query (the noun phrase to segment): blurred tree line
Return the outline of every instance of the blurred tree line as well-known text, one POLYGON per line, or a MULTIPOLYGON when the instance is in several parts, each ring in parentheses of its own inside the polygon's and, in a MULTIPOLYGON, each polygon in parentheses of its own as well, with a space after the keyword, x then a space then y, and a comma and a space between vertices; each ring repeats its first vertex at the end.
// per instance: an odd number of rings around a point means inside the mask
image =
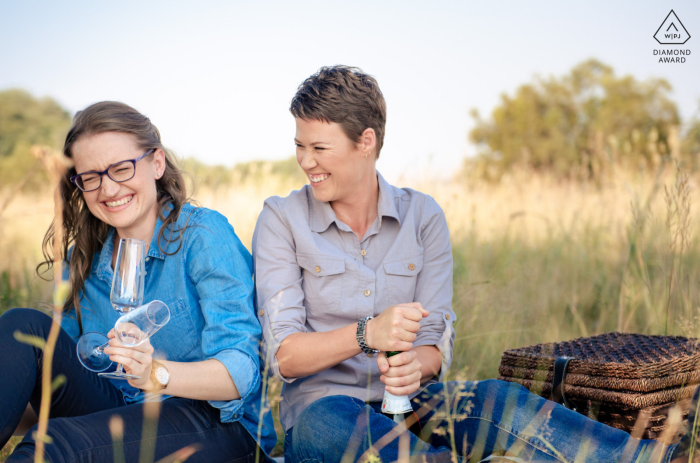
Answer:
POLYGON ((248 182, 254 182, 263 186, 265 181, 271 175, 290 181, 297 185, 303 185, 306 181, 306 177, 297 164, 296 158, 293 156, 286 159, 275 161, 267 161, 259 160, 239 163, 230 168, 219 165, 211 166, 191 157, 181 161, 181 166, 189 175, 195 183, 195 189, 200 186, 205 186, 215 191, 248 182))
POLYGON ((588 178, 598 178, 612 162, 632 168, 652 166, 670 157, 690 163, 696 170, 700 148, 700 119, 692 120, 682 137, 680 131, 681 122, 676 104, 668 97, 672 87, 666 80, 656 78, 640 81, 631 76, 617 77, 612 68, 593 58, 576 66, 564 77, 537 78, 533 83, 521 85, 512 97, 503 93, 500 103, 493 111, 489 120, 483 119, 475 109, 471 111, 476 126, 469 132, 469 139, 477 145, 478 157, 466 161, 470 174, 490 178, 496 178, 515 167, 552 171, 560 175, 588 178))
MULTIPOLYGON (((29 153, 31 145, 47 145, 56 149, 61 149, 72 120, 70 113, 54 100, 48 97, 37 99, 27 92, 19 89, 0 90, 0 188, 16 185, 31 174, 22 190, 26 192, 35 190, 46 184, 46 178, 43 169, 39 169, 37 162, 29 153)), ((305 177, 298 167, 295 158, 293 157, 280 161, 254 161, 238 164, 231 168, 219 165, 214 166, 205 164, 193 158, 189 158, 182 161, 183 168, 191 174, 196 185, 205 185, 214 189, 225 187, 249 180, 259 180, 263 175, 272 174, 305 182, 305 177)))
MULTIPOLYGON (((700 114, 682 127, 676 104, 668 97, 672 86, 663 79, 638 80, 631 76, 617 77, 612 68, 592 58, 576 66, 566 75, 561 77, 539 78, 518 88, 513 96, 504 94, 488 120, 482 118, 476 110, 471 110, 476 126, 469 132, 469 139, 477 145, 478 157, 465 160, 470 175, 496 179, 513 168, 520 167, 551 172, 567 177, 598 178, 613 163, 631 168, 652 167, 664 159, 673 158, 691 165, 693 171, 700 167, 700 114)), ((70 113, 49 97, 37 99, 22 89, 0 90, 0 187, 19 183, 35 166, 35 161, 29 154, 29 148, 36 143, 60 149, 71 122, 70 113)), ((184 168, 193 175, 196 182, 216 189, 271 174, 304 182, 305 178, 293 157, 282 161, 254 161, 230 167, 208 165, 191 158, 183 161, 184 168)), ((34 189, 44 182, 42 170, 37 168, 38 172, 24 187, 24 192, 34 189)))

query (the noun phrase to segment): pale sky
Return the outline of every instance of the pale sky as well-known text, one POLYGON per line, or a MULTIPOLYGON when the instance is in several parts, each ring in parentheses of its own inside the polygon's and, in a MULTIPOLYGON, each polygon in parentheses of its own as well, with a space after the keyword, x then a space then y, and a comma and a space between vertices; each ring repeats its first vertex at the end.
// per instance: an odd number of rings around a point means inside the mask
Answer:
POLYGON ((640 79, 653 76, 666 78, 674 88, 673 97, 686 121, 700 108, 700 7, 697 0, 612 2, 510 1, 477 2, 461 1, 294 1, 219 2, 131 1, 109 2, 82 1, 56 2, 0 0, 0 89, 18 86, 38 96, 51 96, 73 112, 99 100, 120 100, 147 114, 160 129, 164 143, 181 156, 194 156, 207 163, 229 165, 254 159, 281 159, 294 154, 294 123, 287 107, 299 83, 323 65, 343 64, 357 66, 377 78, 388 104, 388 119, 385 143, 377 168, 390 179, 426 174, 448 176, 460 167, 463 158, 475 150, 466 140, 472 121, 467 112, 473 107, 488 116, 504 92, 512 94, 519 85, 531 81, 534 75, 561 75, 591 56, 613 66, 618 74, 631 74, 640 79), (692 50, 685 64, 659 64, 652 50, 679 46, 660 46, 652 37, 672 8, 692 37, 682 48, 692 50))

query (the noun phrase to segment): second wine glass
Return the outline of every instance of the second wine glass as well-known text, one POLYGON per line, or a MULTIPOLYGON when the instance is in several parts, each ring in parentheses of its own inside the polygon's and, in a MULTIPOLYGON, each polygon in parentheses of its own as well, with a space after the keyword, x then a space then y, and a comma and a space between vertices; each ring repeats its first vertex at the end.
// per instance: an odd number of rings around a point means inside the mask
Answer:
MULTIPOLYGON (((125 346, 132 347, 139 346, 169 322, 170 316, 169 306, 160 301, 152 301, 121 316, 117 321, 114 328, 115 337, 125 346)), ((106 370, 112 363, 108 355, 103 352, 108 345, 108 337, 94 331, 81 336, 77 345, 78 358, 87 369, 97 372, 106 370)), ((113 379, 140 379, 139 376, 116 371, 112 372, 99 373, 98 375, 113 379)))

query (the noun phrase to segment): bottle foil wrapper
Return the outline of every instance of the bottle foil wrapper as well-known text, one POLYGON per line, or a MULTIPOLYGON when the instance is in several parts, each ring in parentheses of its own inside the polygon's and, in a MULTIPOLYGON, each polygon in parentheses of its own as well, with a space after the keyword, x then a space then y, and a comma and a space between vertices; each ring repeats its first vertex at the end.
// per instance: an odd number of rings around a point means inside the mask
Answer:
POLYGON ((381 409, 381 413, 396 414, 401 413, 412 412, 413 410, 408 396, 396 396, 386 391, 385 391, 381 409))

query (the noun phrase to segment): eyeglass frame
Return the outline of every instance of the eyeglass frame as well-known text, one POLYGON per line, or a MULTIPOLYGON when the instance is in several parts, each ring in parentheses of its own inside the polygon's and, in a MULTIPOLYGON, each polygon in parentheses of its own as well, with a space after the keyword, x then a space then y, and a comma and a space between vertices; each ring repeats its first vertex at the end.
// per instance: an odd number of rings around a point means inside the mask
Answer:
POLYGON ((101 187, 102 183, 103 176, 106 175, 113 181, 117 183, 121 183, 130 180, 135 176, 136 168, 136 163, 145 157, 149 155, 157 150, 157 148, 153 148, 137 158, 129 160, 120 161, 116 163, 112 164, 106 169, 102 171, 89 171, 74 175, 70 177, 70 181, 75 184, 77 188, 84 192, 90 192, 98 190, 101 187), (112 178, 108 171, 113 167, 125 162, 132 162, 134 169, 134 174, 130 178, 123 180, 116 180, 112 178), (99 184, 96 188, 89 190, 85 190, 78 185, 77 181, 81 176, 88 174, 97 174, 100 176, 100 180, 99 184))

